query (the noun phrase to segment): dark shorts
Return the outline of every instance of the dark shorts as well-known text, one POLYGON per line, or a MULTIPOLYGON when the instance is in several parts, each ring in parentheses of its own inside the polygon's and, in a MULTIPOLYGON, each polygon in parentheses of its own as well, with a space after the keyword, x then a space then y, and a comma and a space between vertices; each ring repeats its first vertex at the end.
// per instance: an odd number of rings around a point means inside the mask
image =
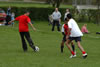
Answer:
POLYGON ((69 37, 69 40, 73 41, 74 39, 75 41, 76 42, 81 41, 81 36, 79 37, 69 37))
POLYGON ((64 41, 65 43, 66 39, 66 35, 64 35, 62 41, 64 41))

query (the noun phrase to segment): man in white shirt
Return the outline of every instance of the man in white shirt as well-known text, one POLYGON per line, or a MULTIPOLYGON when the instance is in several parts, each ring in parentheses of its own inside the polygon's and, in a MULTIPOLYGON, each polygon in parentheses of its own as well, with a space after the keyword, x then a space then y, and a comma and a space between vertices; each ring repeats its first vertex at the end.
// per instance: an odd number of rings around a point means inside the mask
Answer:
POLYGON ((52 15, 53 21, 52 31, 54 31, 55 24, 56 26, 57 24, 57 28, 59 32, 60 30, 59 24, 60 22, 61 14, 58 10, 58 8, 55 8, 55 10, 52 15))
POLYGON ((64 16, 64 21, 65 19, 66 17, 67 19, 67 15, 70 14, 70 9, 68 8, 67 7, 66 12, 64 16))
POLYGON ((76 41, 78 46, 82 52, 83 54, 83 58, 86 58, 87 56, 87 54, 83 48, 80 43, 81 39, 81 35, 82 37, 83 35, 78 26, 75 20, 73 19, 72 18, 71 14, 68 14, 67 16, 67 20, 70 20, 68 22, 69 32, 71 32, 71 34, 70 35, 66 37, 68 39, 66 43, 67 46, 72 54, 72 58, 73 58, 75 54, 71 48, 69 44, 70 43, 74 40, 76 41))

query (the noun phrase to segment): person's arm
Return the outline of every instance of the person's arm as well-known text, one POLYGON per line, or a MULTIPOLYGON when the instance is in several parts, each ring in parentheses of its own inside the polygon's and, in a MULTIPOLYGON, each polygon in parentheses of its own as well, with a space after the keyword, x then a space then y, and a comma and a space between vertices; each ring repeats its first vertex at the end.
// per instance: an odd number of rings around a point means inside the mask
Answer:
POLYGON ((10 21, 7 23, 10 24, 15 21, 15 19, 10 21))
POLYGON ((61 13, 59 11, 59 22, 61 22, 61 13))
POLYGON ((68 39, 70 35, 72 29, 72 25, 70 21, 68 21, 68 32, 67 30, 68 34, 66 38, 68 39))
POLYGON ((64 30, 64 23, 62 26, 61 33, 62 31, 62 35, 65 35, 64 30))
POLYGON ((54 11, 52 14, 52 19, 54 19, 54 11))
POLYGON ((70 27, 67 32, 68 32, 68 36, 67 34, 66 39, 68 39, 70 35, 71 29, 70 27))
POLYGON ((60 20, 61 17, 61 13, 59 11, 58 16, 60 20))
POLYGON ((32 24, 30 21, 29 23, 34 31, 36 31, 36 29, 32 24))

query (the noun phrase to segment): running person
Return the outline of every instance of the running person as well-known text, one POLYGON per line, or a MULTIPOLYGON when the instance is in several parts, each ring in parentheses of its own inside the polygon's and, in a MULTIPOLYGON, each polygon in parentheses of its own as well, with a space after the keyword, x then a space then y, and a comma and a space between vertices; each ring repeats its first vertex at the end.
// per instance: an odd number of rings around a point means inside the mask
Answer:
MULTIPOLYGON (((62 25, 62 30, 61 30, 63 37, 61 44, 61 53, 63 53, 64 44, 66 41, 66 37, 68 34, 68 26, 67 22, 69 21, 66 21, 67 18, 65 18, 65 23, 62 25)), ((74 46, 73 42, 71 42, 72 48, 75 53, 75 44, 74 46)))
POLYGON ((34 44, 30 36, 29 30, 28 27, 28 23, 29 23, 34 31, 36 30, 32 24, 30 18, 28 17, 30 13, 28 11, 24 13, 25 14, 17 17, 13 20, 9 22, 9 24, 15 21, 19 21, 19 31, 22 42, 22 46, 24 51, 26 52, 27 50, 27 45, 25 39, 25 37, 28 42, 31 48, 35 51, 36 51, 35 45, 34 44))
POLYGON ((74 40, 78 43, 77 44, 81 51, 83 55, 82 54, 83 58, 86 58, 87 56, 87 54, 83 48, 80 43, 81 41, 81 36, 83 36, 83 35, 78 26, 75 20, 73 19, 72 18, 71 14, 68 14, 67 17, 69 30, 68 33, 69 37, 68 35, 67 38, 68 39, 66 43, 66 44, 72 54, 72 58, 75 57, 75 54, 71 48, 69 44, 70 43, 74 40), (72 33, 69 35, 70 31, 72 33))

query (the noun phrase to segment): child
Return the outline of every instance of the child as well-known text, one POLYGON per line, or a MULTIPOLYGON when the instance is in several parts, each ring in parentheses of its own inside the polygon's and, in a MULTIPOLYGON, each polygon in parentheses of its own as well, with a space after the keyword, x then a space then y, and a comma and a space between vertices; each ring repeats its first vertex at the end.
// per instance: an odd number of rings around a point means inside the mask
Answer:
MULTIPOLYGON (((11 20, 14 20, 15 14, 13 11, 11 15, 11 20)), ((12 22, 12 26, 14 26, 14 22, 12 22)))
POLYGON ((89 33, 87 29, 87 24, 84 24, 81 29, 82 33, 84 34, 88 34, 89 33))

